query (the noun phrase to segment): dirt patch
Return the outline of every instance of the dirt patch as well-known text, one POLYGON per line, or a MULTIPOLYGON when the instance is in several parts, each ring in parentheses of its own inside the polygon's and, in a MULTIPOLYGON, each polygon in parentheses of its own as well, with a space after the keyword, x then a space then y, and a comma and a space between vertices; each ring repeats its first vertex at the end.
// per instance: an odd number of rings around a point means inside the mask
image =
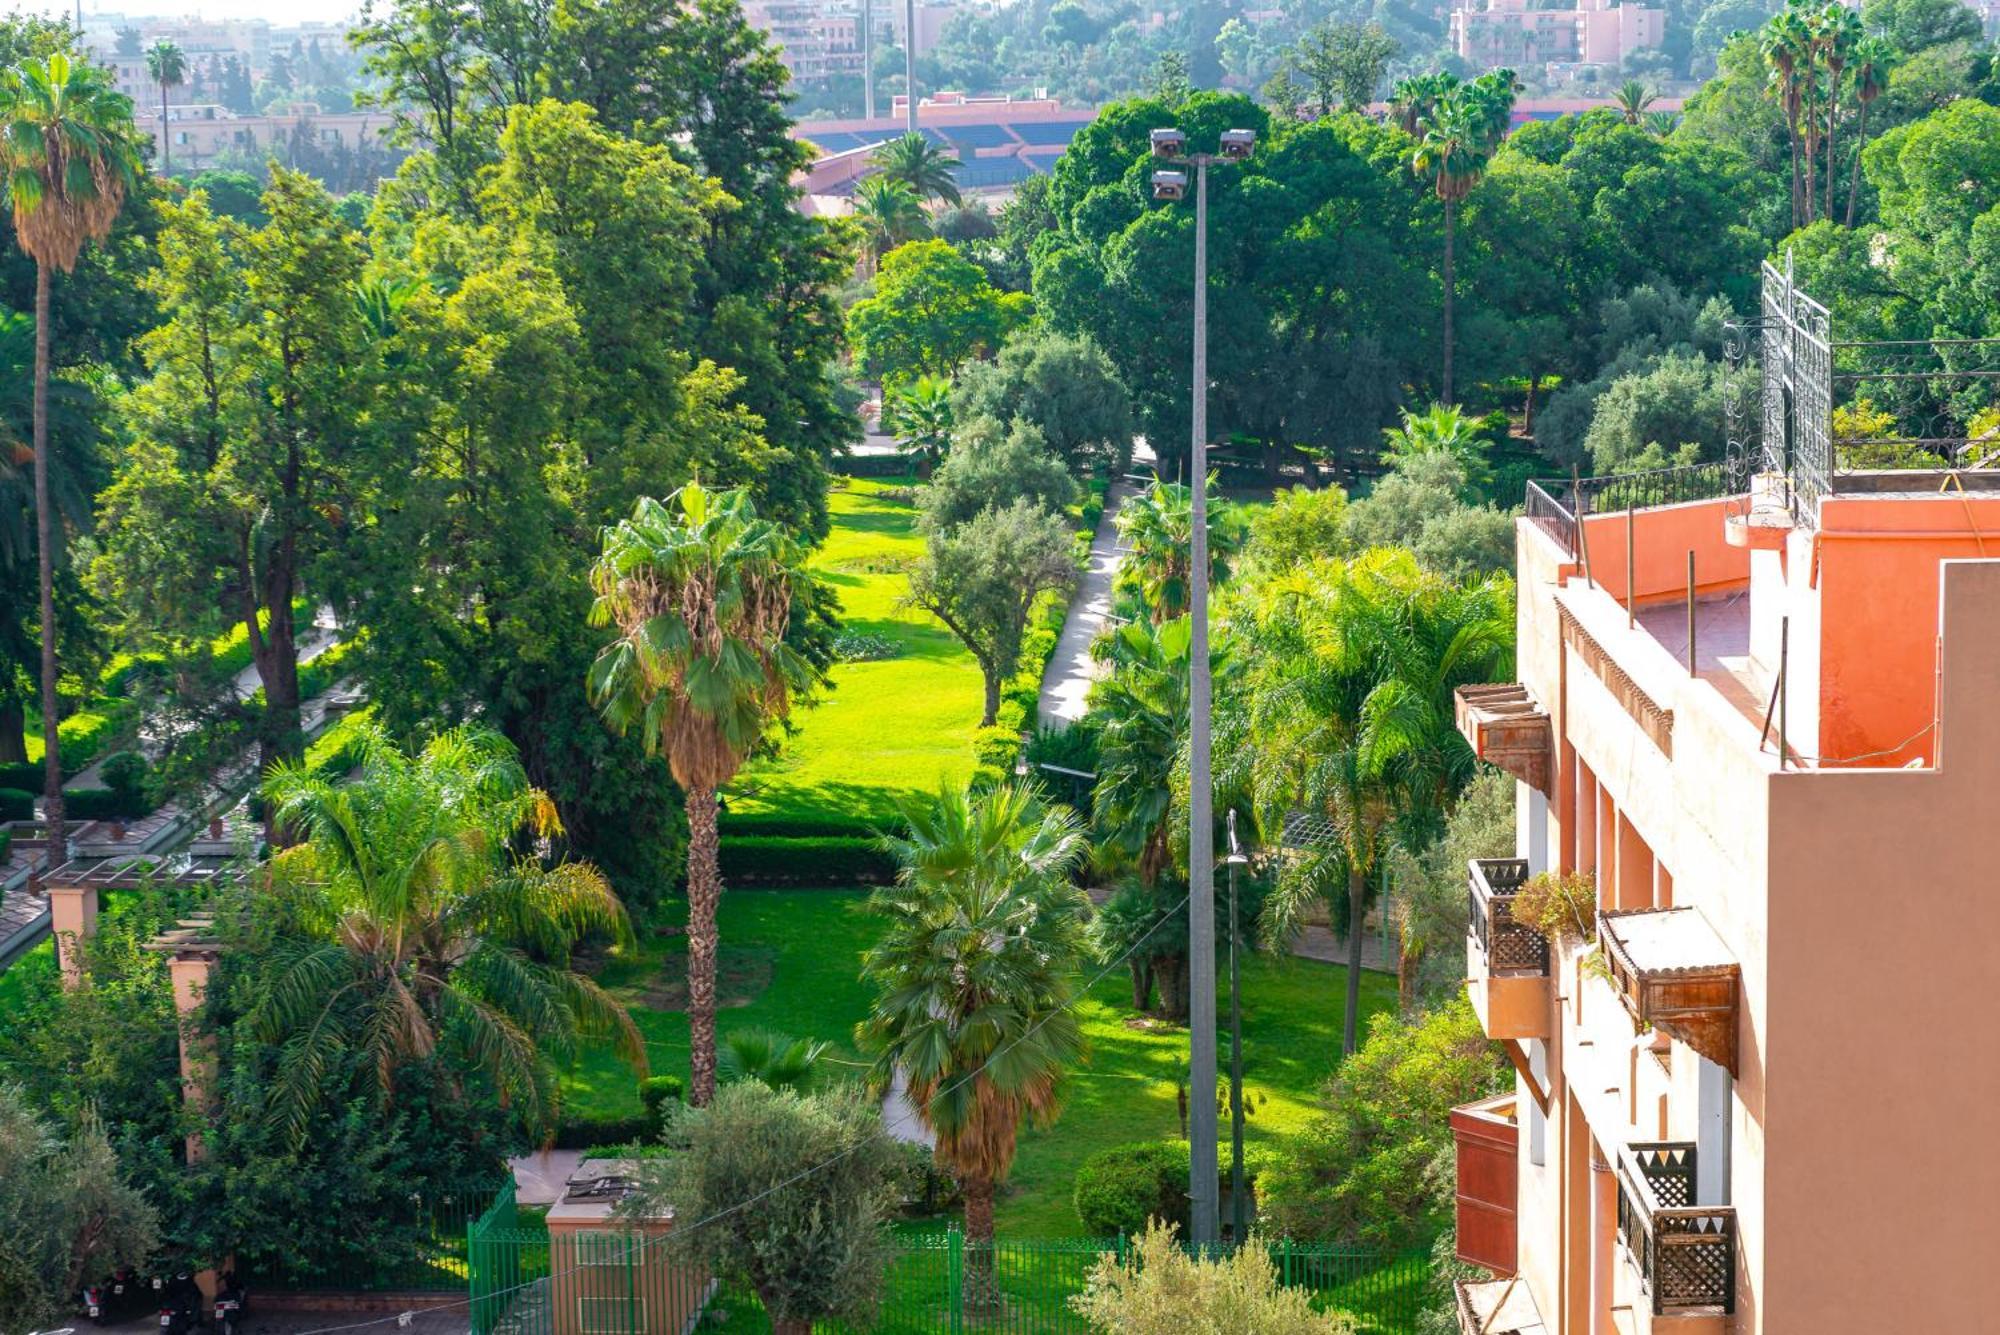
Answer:
POLYGON ((1169 1021, 1147 1015, 1133 1015, 1125 1018, 1122 1023, 1126 1029, 1141 1032, 1157 1032, 1183 1028, 1169 1021))
MULTIPOLYGON (((769 987, 773 974, 775 951, 759 948, 736 948, 725 946, 719 952, 717 966, 717 1006, 722 1009, 744 1007, 755 1001, 769 987)), ((635 993, 637 1002, 650 1010, 684 1012, 687 1008, 687 988, 683 961, 675 958, 635 993)))

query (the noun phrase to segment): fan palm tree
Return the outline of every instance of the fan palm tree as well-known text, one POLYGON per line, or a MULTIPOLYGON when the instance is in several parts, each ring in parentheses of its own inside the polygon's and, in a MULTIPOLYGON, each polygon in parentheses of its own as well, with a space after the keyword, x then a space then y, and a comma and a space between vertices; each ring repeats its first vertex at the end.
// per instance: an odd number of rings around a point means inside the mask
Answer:
POLYGON ((1428 454, 1448 454, 1457 462, 1469 486, 1483 485, 1490 475, 1487 459, 1488 442, 1482 434, 1478 423, 1466 415, 1458 405, 1434 403, 1422 413, 1413 413, 1407 409, 1401 410, 1401 426, 1384 430, 1385 444, 1384 460, 1391 463, 1428 454))
POLYGON ((1330 560, 1290 572, 1265 589, 1250 614, 1245 683, 1226 732, 1243 741, 1255 738, 1249 776, 1264 828, 1275 830, 1302 813, 1328 833, 1283 877, 1266 915, 1281 929, 1295 922, 1308 900, 1324 899, 1347 936, 1349 948, 1344 1048, 1356 1051, 1362 926, 1385 857, 1398 840, 1415 848, 1432 836, 1446 806, 1473 776, 1476 758, 1453 725, 1453 691, 1459 685, 1494 680, 1512 670, 1512 589, 1503 577, 1463 587, 1421 570, 1409 552, 1379 549, 1345 564, 1330 560))
POLYGON ((852 197, 853 212, 866 238, 871 265, 877 265, 886 252, 907 242, 927 236, 929 229, 919 196, 908 184, 898 179, 879 174, 864 178, 857 186, 852 197))
MULTIPOLYGON (((1163 623, 1188 614, 1191 596, 1192 492, 1187 486, 1156 479, 1146 491, 1130 498, 1119 509, 1116 522, 1127 553, 1119 571, 1118 584, 1127 593, 1135 594, 1154 623, 1163 623)), ((1246 532, 1237 511, 1215 495, 1215 477, 1207 478, 1208 546, 1210 579, 1217 584, 1227 579, 1231 560, 1242 545, 1246 532)))
POLYGON ((589 673, 589 693, 614 730, 639 732, 649 753, 663 754, 685 794, 690 833, 688 857, 688 979, 691 1044, 690 1102, 702 1107, 713 1096, 716 1074, 715 1017, 716 913, 722 888, 718 866, 717 789, 734 776, 768 729, 787 714, 792 693, 809 688, 814 670, 785 639, 795 601, 807 593, 803 548, 785 529, 759 518, 745 489, 712 492, 690 482, 664 500, 641 499, 631 517, 604 531, 602 553, 591 573, 593 625, 614 627, 617 636, 602 650, 589 673))
POLYGON ((1009 1173, 1023 1120, 1046 1124, 1058 1114, 1064 1073, 1085 1056, 1084 1037, 1072 1009, 1074 979, 1085 954, 1086 899, 1068 880, 1085 848, 1075 816, 1045 807, 1028 786, 1014 782, 975 796, 949 790, 903 809, 909 835, 883 841, 900 866, 896 883, 875 892, 870 904, 888 922, 882 937, 864 958, 864 973, 878 989, 871 1016, 857 1027, 857 1042, 872 1056, 869 1084, 881 1092, 901 1076, 918 1120, 935 1135, 937 1160, 963 1184, 968 1248, 966 1290, 971 1305, 986 1308, 998 1299, 993 1274, 993 1194, 1009 1173))
POLYGON ((953 170, 959 160, 919 132, 911 132, 881 144, 870 157, 882 175, 907 184, 921 201, 937 199, 953 205, 959 204, 961 198, 953 170))
POLYGON ((1675 112, 1668 111, 1649 111, 1645 119, 1645 127, 1648 132, 1659 138, 1665 138, 1671 134, 1676 127, 1679 119, 1675 112))
POLYGON ((1804 100, 1804 82, 1810 75, 1811 34, 1798 4, 1793 0, 1760 29, 1760 48, 1772 72, 1772 84, 1786 119, 1791 160, 1791 193, 1794 230, 1805 223, 1800 124, 1804 100))
POLYGON ((1629 80, 1622 84, 1614 95, 1614 103, 1625 125, 1641 125, 1648 111, 1657 98, 1656 92, 1637 80, 1629 80))
POLYGON ((149 75, 159 87, 161 102, 161 135, 162 177, 171 175, 168 124, 169 91, 173 88, 181 86, 186 82, 187 62, 183 50, 171 39, 161 38, 146 52, 146 65, 149 75))
POLYGON ((536 1129, 552 1124, 555 1087, 551 1057, 567 1057, 582 1037, 610 1038, 626 1061, 645 1071, 644 1042, 627 1011, 589 979, 566 967, 574 944, 590 934, 630 940, 625 909, 601 874, 585 863, 550 864, 515 852, 524 838, 545 839, 561 832, 551 799, 530 785, 512 747, 497 734, 476 728, 445 732, 408 757, 372 728, 361 736, 359 772, 351 781, 330 780, 303 763, 277 762, 263 786, 277 822, 304 835, 271 864, 274 899, 287 920, 248 1020, 258 1039, 280 1045, 269 1114, 297 1142, 303 1138, 328 1073, 342 1056, 359 1056, 375 1069, 384 1097, 392 1096, 399 1068, 439 1052, 478 1072, 536 1129))
POLYGON ((1191 621, 1182 616, 1161 623, 1127 622, 1093 646, 1093 656, 1111 669, 1090 688, 1090 715, 1100 723, 1097 775, 1091 799, 1099 842, 1130 860, 1145 887, 1155 886, 1171 858, 1173 771, 1188 733, 1191 621))
POLYGON ((1850 228, 1854 226, 1862 167, 1862 156, 1867 144, 1867 127, 1869 108, 1887 89, 1896 54, 1893 48, 1881 38, 1867 37, 1857 44, 1853 59, 1854 91, 1859 110, 1856 145, 1844 224, 1850 228))
POLYGON ((38 553, 46 836, 51 858, 59 862, 66 844, 63 812, 53 588, 57 532, 50 492, 49 390, 52 275, 71 272, 85 244, 107 236, 137 178, 131 101, 113 88, 107 71, 56 52, 43 61, 29 60, 0 76, 0 168, 5 170, 17 242, 36 264, 33 430, 34 482, 38 553))
POLYGON ((1457 76, 1444 72, 1408 77, 1394 84, 1389 105, 1389 114, 1403 132, 1413 137, 1419 134, 1421 125, 1429 118, 1438 102, 1461 83, 1457 76))
POLYGON ((1441 98, 1419 122, 1421 137, 1412 157, 1412 168, 1418 175, 1429 177, 1444 212, 1442 271, 1443 295, 1443 349, 1441 387, 1444 401, 1453 399, 1455 280, 1454 246, 1457 207, 1483 177, 1494 147, 1492 101, 1467 92, 1477 85, 1459 85, 1441 98))
POLYGON ((892 391, 890 397, 899 446, 918 457, 922 473, 927 476, 944 457, 951 445, 954 422, 950 381, 945 377, 923 374, 908 384, 892 391))
POLYGON ((831 1045, 824 1041, 792 1037, 766 1029, 736 1030, 723 1038, 719 1058, 720 1073, 730 1081, 754 1080, 773 1090, 787 1090, 802 1095, 811 1091, 816 1078, 818 1063, 831 1045))
POLYGON ((1860 14, 1838 3, 1829 3, 1821 13, 1823 60, 1827 71, 1826 158, 1825 217, 1833 219, 1837 173, 1835 169, 1837 154, 1837 123, 1842 76, 1866 37, 1860 14))

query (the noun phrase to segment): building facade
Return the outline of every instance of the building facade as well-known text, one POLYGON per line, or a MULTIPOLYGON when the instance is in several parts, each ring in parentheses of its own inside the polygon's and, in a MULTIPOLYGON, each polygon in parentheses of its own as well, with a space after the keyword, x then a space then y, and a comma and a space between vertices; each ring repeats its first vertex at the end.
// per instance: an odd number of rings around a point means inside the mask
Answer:
POLYGON ((1984 1003, 2000 980, 2000 900, 1980 797, 2000 784, 2000 483, 1980 473, 1846 471, 1826 424, 1840 386, 1824 311, 1767 271, 1762 400, 1746 414, 1760 438, 1730 464, 1533 490, 1518 529, 1518 682, 1460 692, 1459 725, 1478 750, 1518 779, 1517 856, 1469 866, 1468 992, 1489 1036, 1503 1043, 1516 1070, 1514 1095, 1457 1111, 1460 1252, 1500 1277, 1460 1288, 1461 1324, 1484 1335, 1760 1335, 1996 1330, 1985 1271, 2000 1240, 2000 1167, 1982 1148, 2000 1128, 2000 1043, 1985 1030, 1984 1003), (1572 873, 1580 929, 1547 938, 1513 916, 1524 882, 1541 873, 1572 873))
POLYGON ((1618 67, 1632 53, 1659 47, 1664 39, 1665 11, 1634 4, 1617 5, 1611 0, 1578 0, 1574 8, 1543 8, 1528 0, 1459 0, 1449 17, 1449 42, 1458 56, 1477 68, 1592 65, 1618 67))

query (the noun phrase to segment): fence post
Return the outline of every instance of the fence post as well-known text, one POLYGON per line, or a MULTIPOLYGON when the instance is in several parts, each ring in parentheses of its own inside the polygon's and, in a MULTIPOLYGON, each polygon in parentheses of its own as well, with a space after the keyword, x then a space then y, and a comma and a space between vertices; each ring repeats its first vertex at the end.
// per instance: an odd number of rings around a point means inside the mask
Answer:
POLYGON ((956 1227, 948 1231, 947 1266, 947 1300, 949 1312, 949 1328, 953 1335, 963 1335, 963 1235, 956 1227))
POLYGON ((1283 1240, 1282 1248, 1281 1275, 1280 1281, 1281 1285, 1289 1286, 1291 1282, 1291 1241, 1288 1237, 1283 1240))
POLYGON ((1121 1268, 1125 1265, 1127 1258, 1127 1239, 1126 1232, 1121 1227, 1118 1231, 1116 1241, 1116 1261, 1121 1268))

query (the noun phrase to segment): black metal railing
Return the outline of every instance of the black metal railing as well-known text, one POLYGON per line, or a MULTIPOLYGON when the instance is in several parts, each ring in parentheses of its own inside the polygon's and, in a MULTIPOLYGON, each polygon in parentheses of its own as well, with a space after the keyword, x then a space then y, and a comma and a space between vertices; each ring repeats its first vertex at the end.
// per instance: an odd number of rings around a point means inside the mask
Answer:
POLYGON ((1696 1206, 1696 1146, 1688 1142, 1636 1142, 1621 1148, 1618 1158, 1617 1230, 1619 1241, 1630 1253, 1655 1315, 1682 1310, 1719 1308, 1725 1313, 1734 1313, 1736 1281, 1736 1217, 1732 1206, 1696 1206))
POLYGON ((1573 556, 1579 554, 1577 527, 1588 516, 1725 498, 1742 492, 1746 485, 1729 462, 1715 462, 1587 478, 1574 483, 1554 480, 1532 481, 1527 486, 1525 509, 1526 517, 1573 556))
POLYGON ((1529 876, 1525 859, 1474 859, 1468 862, 1469 909, 1472 934, 1482 948, 1490 975, 1549 975, 1550 955, 1548 941, 1536 930, 1515 920, 1511 909, 1516 894, 1529 876))

